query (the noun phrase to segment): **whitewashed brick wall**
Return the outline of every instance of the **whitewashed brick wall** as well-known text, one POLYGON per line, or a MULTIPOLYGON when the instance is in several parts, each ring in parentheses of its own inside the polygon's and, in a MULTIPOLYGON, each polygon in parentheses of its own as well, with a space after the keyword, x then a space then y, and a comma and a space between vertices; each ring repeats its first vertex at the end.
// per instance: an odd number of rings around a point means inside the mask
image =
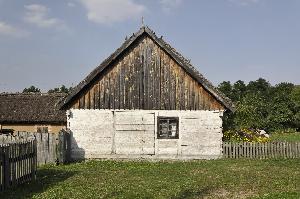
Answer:
POLYGON ((72 153, 71 155, 73 159, 92 158, 141 158, 164 159, 208 159, 221 157, 222 151, 222 121, 221 117, 223 113, 222 111, 164 111, 142 110, 97 110, 71 109, 68 114, 68 127, 72 133, 72 153), (179 139, 157 139, 157 116, 179 117, 179 139))

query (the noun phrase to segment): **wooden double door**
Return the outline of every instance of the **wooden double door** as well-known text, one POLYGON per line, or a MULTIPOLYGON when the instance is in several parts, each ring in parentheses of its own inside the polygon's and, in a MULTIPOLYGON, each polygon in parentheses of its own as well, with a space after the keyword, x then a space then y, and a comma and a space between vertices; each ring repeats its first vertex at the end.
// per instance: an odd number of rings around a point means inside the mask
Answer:
POLYGON ((150 112, 144 113, 146 112, 122 111, 115 111, 115 120, 114 118, 115 132, 114 138, 115 152, 116 154, 125 155, 155 155, 155 114, 150 112))

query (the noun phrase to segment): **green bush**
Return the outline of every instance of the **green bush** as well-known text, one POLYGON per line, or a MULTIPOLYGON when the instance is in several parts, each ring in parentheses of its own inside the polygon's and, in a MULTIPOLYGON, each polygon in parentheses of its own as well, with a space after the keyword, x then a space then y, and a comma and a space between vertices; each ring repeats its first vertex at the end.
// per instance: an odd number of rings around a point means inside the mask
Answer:
POLYGON ((233 113, 225 113, 223 119, 223 125, 224 131, 232 130, 236 131, 240 129, 264 129, 269 132, 280 131, 286 131, 286 129, 295 129, 300 131, 300 86, 292 85, 294 84, 284 82, 273 86, 267 81, 261 78, 255 81, 250 81, 247 86, 243 81, 238 81, 233 84, 225 81, 220 84, 218 88, 221 91, 233 101, 236 107, 236 111, 233 113))

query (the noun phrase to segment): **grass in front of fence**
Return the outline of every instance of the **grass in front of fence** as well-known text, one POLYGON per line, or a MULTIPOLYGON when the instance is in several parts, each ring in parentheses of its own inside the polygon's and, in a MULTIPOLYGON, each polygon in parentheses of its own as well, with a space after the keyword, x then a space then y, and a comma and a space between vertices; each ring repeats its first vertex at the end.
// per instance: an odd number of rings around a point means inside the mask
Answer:
POLYGON ((280 141, 293 142, 300 142, 300 132, 295 132, 297 133, 272 133, 270 137, 271 141, 278 141, 282 142, 280 141))
POLYGON ((92 161, 67 165, 57 166, 44 166, 38 169, 38 180, 34 182, 3 193, 0 198, 12 198, 16 199, 21 198, 128 198, 230 198, 234 197, 241 198, 300 198, 300 169, 300 159, 280 160, 269 160, 223 159, 219 160, 184 162, 127 162, 105 161, 92 161))

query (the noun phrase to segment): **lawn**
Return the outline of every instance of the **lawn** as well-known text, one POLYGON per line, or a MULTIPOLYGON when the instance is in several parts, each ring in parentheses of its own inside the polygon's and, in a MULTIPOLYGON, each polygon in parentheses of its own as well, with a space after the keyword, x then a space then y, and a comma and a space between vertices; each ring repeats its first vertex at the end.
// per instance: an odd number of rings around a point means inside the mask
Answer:
POLYGON ((300 198, 300 160, 236 160, 225 159, 221 160, 200 161, 182 162, 132 162, 110 161, 91 161, 58 166, 44 166, 38 169, 37 181, 3 193, 0 197, 7 199, 12 198, 16 199, 21 198, 64 198, 68 199, 75 198, 178 198, 263 198, 267 199, 272 198, 300 198))
POLYGON ((300 132, 296 132, 298 133, 275 133, 271 134, 270 139, 273 141, 280 141, 295 142, 300 142, 300 132))

